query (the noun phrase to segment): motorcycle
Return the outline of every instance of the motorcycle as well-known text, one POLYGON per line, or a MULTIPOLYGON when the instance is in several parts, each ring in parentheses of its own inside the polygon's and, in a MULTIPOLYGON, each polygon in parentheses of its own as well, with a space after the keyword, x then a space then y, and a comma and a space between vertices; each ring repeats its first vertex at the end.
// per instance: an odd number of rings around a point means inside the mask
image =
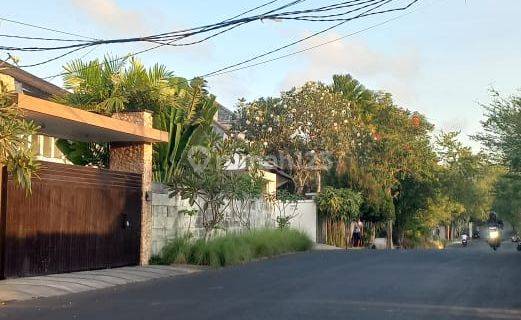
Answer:
POLYGON ((518 242, 517 246, 517 250, 520 251, 521 251, 521 242, 518 242))
POLYGON ((511 238, 511 241, 514 242, 519 242, 520 240, 519 236, 516 234, 517 235, 513 235, 511 238))
POLYGON ((468 244, 468 240, 465 238, 461 240, 463 248, 464 246, 465 248, 468 244))
POLYGON ((488 243, 493 250, 495 251, 500 247, 501 243, 501 235, 500 231, 497 227, 493 226, 494 227, 489 227, 489 234, 488 243))

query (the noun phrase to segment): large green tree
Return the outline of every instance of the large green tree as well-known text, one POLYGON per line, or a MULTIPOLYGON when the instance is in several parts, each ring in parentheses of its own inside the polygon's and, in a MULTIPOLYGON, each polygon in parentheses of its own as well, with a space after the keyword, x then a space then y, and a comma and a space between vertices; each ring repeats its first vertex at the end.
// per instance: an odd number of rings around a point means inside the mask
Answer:
POLYGON ((498 212, 502 219, 507 221, 519 232, 521 229, 521 177, 517 174, 504 174, 497 182, 495 186, 495 195, 493 209, 498 212))
POLYGON ((502 97, 496 90, 491 90, 492 102, 488 105, 484 105, 485 113, 485 120, 481 122, 484 132, 477 135, 476 139, 484 144, 492 157, 509 167, 512 172, 521 172, 521 95, 513 95, 509 97, 502 97))
POLYGON ((441 185, 446 196, 453 201, 462 204, 464 208, 463 214, 459 217, 454 217, 453 222, 483 221, 487 217, 493 202, 493 188, 501 169, 489 162, 487 157, 483 154, 474 154, 470 148, 465 146, 458 140, 459 132, 443 133, 437 137, 437 149, 441 168, 440 175, 441 185))

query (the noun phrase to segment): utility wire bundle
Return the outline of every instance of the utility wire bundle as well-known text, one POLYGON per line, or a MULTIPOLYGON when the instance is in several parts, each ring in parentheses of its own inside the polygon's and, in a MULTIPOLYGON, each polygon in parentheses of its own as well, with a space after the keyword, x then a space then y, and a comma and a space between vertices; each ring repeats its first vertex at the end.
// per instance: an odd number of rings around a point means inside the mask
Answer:
POLYGON ((90 47, 94 48, 103 45, 139 42, 155 43, 155 46, 133 53, 132 56, 156 49, 163 46, 186 46, 198 44, 236 28, 257 21, 282 21, 333 22, 333 24, 304 38, 289 43, 277 48, 203 75, 203 77, 221 74, 227 70, 235 68, 302 42, 340 26, 350 21, 364 17, 397 11, 404 11, 420 0, 353 0, 337 2, 327 5, 304 8, 295 11, 295 6, 304 4, 307 0, 294 0, 259 14, 247 15, 253 12, 280 1, 272 0, 267 2, 225 20, 212 24, 146 36, 111 39, 98 39, 79 35, 2 18, 0 20, 15 23, 68 35, 68 38, 57 38, 33 37, 21 35, 0 34, 0 38, 5 38, 42 43, 59 42, 61 45, 47 46, 12 46, 0 45, 0 49, 9 52, 15 51, 30 52, 54 51, 59 50, 63 52, 47 60, 20 67, 28 67, 40 65, 53 61, 83 49, 90 47), (398 7, 390 5, 398 2, 398 7), (191 41, 185 41, 190 38, 197 38, 191 41))

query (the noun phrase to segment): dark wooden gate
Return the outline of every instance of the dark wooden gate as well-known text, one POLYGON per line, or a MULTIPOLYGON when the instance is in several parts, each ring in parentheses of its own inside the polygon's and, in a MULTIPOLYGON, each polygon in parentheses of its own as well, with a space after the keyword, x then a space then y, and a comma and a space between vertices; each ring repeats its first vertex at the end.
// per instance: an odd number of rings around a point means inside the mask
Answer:
POLYGON ((127 173, 84 167, 43 162, 41 168, 33 180, 32 194, 28 195, 16 185, 10 176, 6 179, 1 202, 0 248, 2 257, 1 277, 15 277, 47 274, 134 265, 139 263, 140 227, 142 183, 140 174, 127 173))

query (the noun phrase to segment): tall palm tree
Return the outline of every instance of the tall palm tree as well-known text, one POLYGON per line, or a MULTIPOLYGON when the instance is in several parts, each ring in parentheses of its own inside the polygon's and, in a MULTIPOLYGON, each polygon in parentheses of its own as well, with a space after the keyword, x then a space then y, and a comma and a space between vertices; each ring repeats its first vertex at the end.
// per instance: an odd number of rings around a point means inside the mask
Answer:
MULTIPOLYGON (((202 136, 212 128, 213 118, 218 108, 214 96, 208 95, 203 79, 195 79, 190 82, 183 78, 174 76, 164 65, 156 64, 148 70, 138 59, 116 59, 106 56, 103 61, 95 60, 88 62, 77 60, 71 62, 64 67, 67 72, 64 78, 64 87, 72 92, 58 99, 62 102, 87 110, 106 115, 121 111, 149 110, 154 112, 154 125, 157 129, 169 131, 169 143, 155 144, 154 153, 154 179, 159 182, 170 182, 180 172, 181 164, 186 158, 190 146, 202 143, 202 136)), ((61 140, 57 145, 73 163, 81 165, 91 164, 104 166, 108 164, 108 146, 61 140)))
POLYGON ((91 111, 107 115, 121 111, 149 110, 156 111, 168 100, 173 92, 170 81, 173 77, 173 73, 167 70, 164 65, 156 64, 148 70, 137 58, 113 58, 107 55, 101 62, 97 59, 87 62, 80 60, 73 60, 65 66, 64 85, 71 93, 59 99, 67 104, 91 111))

